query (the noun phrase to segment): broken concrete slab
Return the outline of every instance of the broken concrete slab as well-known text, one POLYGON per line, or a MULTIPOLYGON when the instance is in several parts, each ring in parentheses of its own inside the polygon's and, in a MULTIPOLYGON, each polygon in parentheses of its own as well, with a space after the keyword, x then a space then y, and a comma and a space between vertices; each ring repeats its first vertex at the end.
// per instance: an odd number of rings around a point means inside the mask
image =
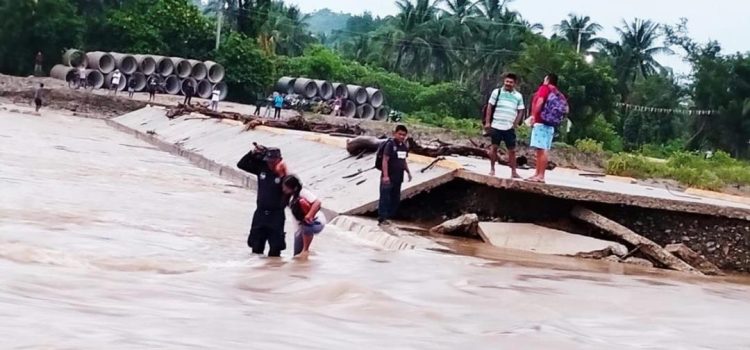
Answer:
POLYGON ((436 234, 451 235, 455 235, 469 237, 478 237, 479 235, 478 230, 479 218, 477 214, 466 214, 461 216, 444 222, 430 229, 430 232, 436 234))
POLYGON ((704 257, 691 249, 684 244, 680 243, 681 244, 670 244, 665 247, 666 250, 684 261, 698 270, 707 275, 723 275, 723 273, 717 266, 710 262, 704 257))
POLYGON ((479 232, 483 240, 495 246, 499 247, 529 251, 541 254, 560 255, 573 255, 610 249, 623 255, 627 253, 627 249, 624 245, 617 243, 574 234, 533 224, 523 223, 507 223, 479 222, 479 232))

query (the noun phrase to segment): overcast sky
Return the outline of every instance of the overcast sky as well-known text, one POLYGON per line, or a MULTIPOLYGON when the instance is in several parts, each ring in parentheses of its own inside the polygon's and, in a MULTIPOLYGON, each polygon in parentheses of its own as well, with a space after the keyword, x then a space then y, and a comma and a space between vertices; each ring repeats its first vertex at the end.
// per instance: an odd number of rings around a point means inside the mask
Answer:
MULTIPOLYGON (((750 51, 750 42, 747 37, 750 33, 750 2, 743 0, 516 0, 510 3, 511 8, 518 11, 530 22, 544 24, 547 35, 551 32, 552 26, 558 23, 571 12, 580 15, 588 15, 606 29, 600 35, 611 40, 618 38, 613 27, 621 25, 622 19, 630 20, 637 17, 670 24, 677 23, 682 16, 688 19, 691 36, 700 42, 704 42, 710 39, 719 40, 725 53, 750 51)), ((311 12, 323 8, 356 14, 368 11, 380 16, 393 15, 398 11, 393 0, 286 0, 287 3, 296 4, 305 12, 311 12)), ((680 57, 659 57, 662 64, 674 67, 677 73, 689 73, 689 68, 680 57)))

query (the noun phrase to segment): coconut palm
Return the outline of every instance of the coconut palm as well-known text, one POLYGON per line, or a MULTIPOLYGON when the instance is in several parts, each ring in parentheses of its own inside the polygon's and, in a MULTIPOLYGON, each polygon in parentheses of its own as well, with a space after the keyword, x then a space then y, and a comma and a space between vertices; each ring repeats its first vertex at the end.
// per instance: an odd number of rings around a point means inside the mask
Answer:
POLYGON ((630 23, 623 21, 623 26, 616 29, 620 36, 619 48, 612 46, 618 54, 620 59, 616 64, 625 70, 624 75, 628 77, 633 81, 639 77, 643 77, 654 74, 660 71, 662 67, 654 57, 659 54, 673 54, 673 51, 666 47, 658 45, 658 42, 661 36, 659 25, 649 20, 644 20, 636 18, 630 23))
POLYGON ((395 55, 391 68, 396 71, 414 75, 414 69, 417 61, 422 60, 429 56, 430 42, 433 38, 432 33, 437 16, 438 10, 436 3, 426 0, 416 0, 415 4, 409 0, 400 0, 396 3, 400 13, 394 18, 392 30, 387 33, 385 37, 389 44, 385 45, 391 52, 388 54, 395 55), (401 65, 407 60, 407 66, 413 69, 406 69, 401 65))
POLYGON ((554 29, 557 35, 561 38, 572 44, 574 47, 578 47, 583 52, 587 51, 593 47, 605 45, 606 40, 602 38, 596 37, 596 33, 604 29, 598 23, 592 22, 590 16, 578 16, 571 13, 568 18, 560 22, 560 24, 554 26, 554 29))

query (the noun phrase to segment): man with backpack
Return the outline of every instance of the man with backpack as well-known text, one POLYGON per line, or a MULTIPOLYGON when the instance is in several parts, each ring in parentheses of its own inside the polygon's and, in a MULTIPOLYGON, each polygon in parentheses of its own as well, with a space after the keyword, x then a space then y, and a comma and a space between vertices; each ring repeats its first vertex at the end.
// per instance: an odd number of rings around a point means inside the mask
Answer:
POLYGON ((409 150, 406 141, 408 131, 406 127, 402 125, 398 125, 395 130, 393 136, 379 146, 376 156, 376 162, 375 167, 381 171, 380 190, 380 195, 378 211, 378 220, 379 224, 387 224, 390 219, 394 216, 400 203, 400 196, 401 188, 404 178, 404 173, 408 174, 408 180, 412 181, 412 176, 407 163, 408 152, 409 150))
POLYGON ((490 159, 490 176, 495 176, 495 164, 497 160, 497 156, 498 146, 504 142, 508 152, 508 163, 511 169, 511 177, 514 179, 521 178, 517 172, 516 155, 515 151, 516 145, 516 135, 515 128, 522 120, 525 107, 521 93, 517 92, 515 88, 517 81, 517 75, 510 73, 504 76, 502 87, 493 90, 485 110, 484 117, 484 126, 491 139, 489 155, 490 159))
POLYGON ((550 73, 544 79, 543 83, 536 92, 532 101, 532 132, 530 146, 536 149, 536 171, 535 175, 527 179, 527 181, 541 183, 545 183, 545 173, 548 162, 548 152, 551 148, 555 130, 555 127, 559 126, 569 109, 567 101, 564 95, 557 89, 558 78, 556 74, 550 73))

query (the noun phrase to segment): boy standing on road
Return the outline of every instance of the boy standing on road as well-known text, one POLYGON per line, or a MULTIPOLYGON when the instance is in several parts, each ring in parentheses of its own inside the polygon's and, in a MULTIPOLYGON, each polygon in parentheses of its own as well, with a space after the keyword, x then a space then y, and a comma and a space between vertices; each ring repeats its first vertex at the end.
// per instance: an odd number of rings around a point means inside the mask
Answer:
POLYGON ((484 128, 488 131, 491 138, 491 144, 489 154, 491 167, 490 168, 490 175, 495 176, 495 164, 497 161, 497 153, 499 144, 504 142, 508 152, 508 163, 512 171, 511 178, 521 178, 517 171, 515 148, 517 140, 515 130, 516 126, 521 122, 525 108, 523 97, 515 88, 517 81, 517 75, 510 73, 505 76, 502 88, 495 89, 491 94, 486 111, 484 128))
POLYGON ((406 127, 402 125, 398 125, 395 130, 392 138, 388 139, 381 147, 382 155, 381 171, 380 194, 378 214, 379 216, 378 220, 379 224, 386 224, 396 214, 400 201, 400 194, 402 185, 404 178, 404 173, 408 174, 408 180, 412 181, 412 175, 408 167, 407 160, 409 150, 406 141, 408 131, 406 127))

